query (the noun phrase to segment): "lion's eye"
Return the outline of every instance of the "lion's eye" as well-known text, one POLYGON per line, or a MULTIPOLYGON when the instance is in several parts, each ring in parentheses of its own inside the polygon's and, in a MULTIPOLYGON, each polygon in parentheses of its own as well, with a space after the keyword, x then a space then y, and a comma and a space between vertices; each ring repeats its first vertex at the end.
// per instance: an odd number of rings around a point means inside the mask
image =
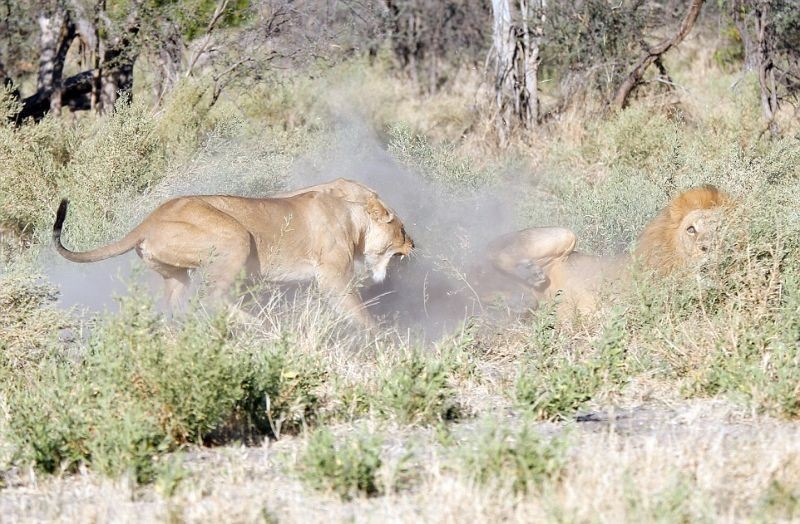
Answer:
POLYGON ((694 226, 689 226, 686 230, 686 232, 690 235, 694 235, 696 234, 696 230, 694 226))

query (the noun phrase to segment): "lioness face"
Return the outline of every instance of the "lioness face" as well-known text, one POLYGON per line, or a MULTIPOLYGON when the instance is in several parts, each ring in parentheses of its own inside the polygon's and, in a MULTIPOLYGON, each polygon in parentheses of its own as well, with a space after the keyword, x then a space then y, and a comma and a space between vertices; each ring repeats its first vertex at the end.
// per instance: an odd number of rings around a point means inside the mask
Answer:
POLYGON ((407 234, 401 221, 391 212, 386 209, 379 200, 376 199, 367 204, 371 222, 366 234, 364 244, 364 260, 367 267, 371 272, 373 280, 379 283, 385 279, 388 262, 395 256, 408 256, 414 247, 413 239, 407 234))
POLYGON ((675 233, 678 235, 678 247, 685 260, 702 263, 707 258, 709 250, 716 236, 717 228, 719 220, 718 214, 713 210, 696 210, 687 214, 681 223, 679 230, 675 233))

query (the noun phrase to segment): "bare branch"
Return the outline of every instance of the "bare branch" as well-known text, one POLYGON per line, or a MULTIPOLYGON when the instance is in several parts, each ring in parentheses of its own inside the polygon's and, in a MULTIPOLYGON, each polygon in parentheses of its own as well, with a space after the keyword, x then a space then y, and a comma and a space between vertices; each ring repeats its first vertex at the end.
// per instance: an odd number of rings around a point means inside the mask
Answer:
POLYGON ((187 78, 192 75, 195 66, 199 58, 206 52, 207 48, 211 41, 211 36, 218 22, 224 13, 229 3, 229 0, 220 0, 218 3, 206 29, 206 33, 200 45, 191 56, 185 75, 187 78))
POLYGON ((664 40, 649 50, 635 65, 618 89, 614 97, 613 104, 620 109, 625 107, 630 94, 641 81, 647 68, 673 47, 681 43, 691 30, 701 10, 704 0, 692 0, 676 34, 671 37, 664 40))

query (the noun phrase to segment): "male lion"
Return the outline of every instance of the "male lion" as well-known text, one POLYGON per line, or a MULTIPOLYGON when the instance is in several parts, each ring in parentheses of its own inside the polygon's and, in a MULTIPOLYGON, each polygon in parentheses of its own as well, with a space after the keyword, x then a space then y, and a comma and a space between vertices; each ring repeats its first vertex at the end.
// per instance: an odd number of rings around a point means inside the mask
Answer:
POLYGON ((61 255, 74 262, 93 262, 119 255, 135 248, 145 264, 164 278, 167 302, 174 309, 189 283, 188 270, 205 267, 214 298, 223 298, 241 271, 261 275, 268 281, 287 282, 316 279, 322 289, 341 297, 344 309, 367 326, 372 325, 372 320, 364 308, 357 291, 352 288, 355 261, 362 259, 376 282, 384 279, 389 261, 395 255, 409 255, 414 246, 401 221, 373 194, 365 203, 351 202, 322 191, 307 191, 283 198, 250 198, 231 196, 188 196, 175 198, 163 203, 120 241, 86 252, 72 252, 61 244, 61 232, 69 203, 64 199, 59 206, 53 230, 54 245, 61 255))
POLYGON ((513 293, 526 295, 527 306, 535 307, 542 298, 552 298, 560 291, 562 300, 561 312, 566 308, 586 312, 595 310, 597 296, 605 288, 625 280, 633 258, 640 260, 648 267, 665 274, 680 266, 705 257, 715 237, 718 208, 729 202, 727 195, 713 186, 702 186, 685 191, 673 199, 661 213, 646 226, 639 239, 632 255, 627 254, 605 257, 582 254, 574 250, 578 238, 569 229, 556 227, 530 228, 502 236, 491 242, 487 250, 487 262, 472 272, 476 277, 475 286, 482 298, 497 296, 507 300, 513 293))

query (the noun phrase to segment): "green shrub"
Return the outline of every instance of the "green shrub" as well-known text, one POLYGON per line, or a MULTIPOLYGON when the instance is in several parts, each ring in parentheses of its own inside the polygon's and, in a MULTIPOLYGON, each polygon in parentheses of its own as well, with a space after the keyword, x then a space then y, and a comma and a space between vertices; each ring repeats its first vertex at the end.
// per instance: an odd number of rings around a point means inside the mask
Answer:
POLYGON ((593 398, 602 385, 595 361, 572 361, 567 357, 552 357, 523 367, 516 382, 516 401, 531 410, 536 417, 544 419, 560 419, 565 418, 581 408, 593 398))
POLYGON ((467 474, 476 481, 482 484, 493 482, 502 485, 509 485, 516 493, 524 493, 549 481, 556 481, 562 476, 566 461, 566 441, 562 438, 547 438, 526 422, 517 430, 495 424, 484 431, 474 443, 462 452, 462 463, 467 474))
POLYGON ((643 492, 637 485, 634 479, 627 479, 624 490, 626 499, 628 520, 643 522, 661 522, 665 523, 682 522, 713 522, 713 511, 711 503, 699 487, 696 480, 683 473, 673 473, 671 478, 665 487, 655 492, 643 492))
POLYGON ((278 437, 284 432, 302 429, 314 420, 321 405, 318 391, 326 379, 326 373, 319 362, 311 357, 293 350, 288 336, 284 335, 276 345, 251 352, 248 375, 244 383, 244 394, 239 405, 257 430, 278 437))
POLYGON ((720 41, 715 50, 713 56, 715 62, 721 69, 731 72, 741 69, 745 58, 745 51, 741 36, 735 25, 731 24, 726 27, 722 28, 720 41))
MULTIPOLYGON (((174 334, 153 310, 150 301, 124 298, 120 314, 105 324, 92 337, 84 363, 85 371, 90 373, 97 388, 110 398, 118 396, 147 407, 163 432, 175 442, 202 442, 202 437, 225 420, 243 394, 242 385, 247 373, 223 314, 206 319, 199 316, 187 316, 174 334)), ((116 400, 104 407, 103 411, 121 403, 116 400)))
MULTIPOLYGON (((754 309, 737 309, 732 315, 736 318, 719 319, 720 324, 725 321, 737 331, 730 343, 718 343, 704 367, 694 374, 685 392, 690 395, 699 393, 704 394, 730 393, 749 402, 762 412, 793 418, 800 418, 800 400, 797 394, 797 384, 800 377, 796 364, 800 358, 800 280, 795 272, 784 276, 782 288, 782 299, 766 317, 763 312, 759 316, 754 309)), ((738 306, 744 308, 753 308, 755 304, 745 303, 738 306)))
POLYGON ((224 311, 210 316, 192 310, 173 322, 165 322, 145 293, 135 289, 122 301, 119 314, 109 315, 94 327, 84 347, 63 347, 43 336, 60 325, 61 316, 48 312, 53 290, 42 284, 5 275, 0 301, 9 336, 2 339, 0 390, 10 410, 8 438, 16 449, 19 462, 32 464, 42 471, 72 470, 82 462, 107 475, 132 474, 139 482, 151 481, 157 473, 157 458, 186 444, 201 444, 210 436, 240 435, 243 429, 275 434, 297 430, 313 420, 321 406, 318 390, 326 378, 318 361, 296 350, 287 335, 274 345, 232 331, 224 311), (238 426, 242 421, 250 424, 245 428, 238 426))
POLYGON ((800 491, 796 485, 789 484, 773 479, 769 484, 767 490, 762 496, 758 508, 762 515, 763 522, 776 521, 789 521, 796 520, 800 515, 800 491))
POLYGON ((445 361, 425 354, 418 350, 412 350, 403 354, 398 361, 383 372, 374 401, 376 408, 381 414, 395 418, 403 423, 410 424, 418 423, 423 424, 456 419, 460 414, 459 407, 454 397, 454 391, 449 382, 449 369, 445 361))
POLYGON ((609 322, 587 348, 564 348, 565 338, 557 332, 554 307, 545 308, 537 318, 531 333, 526 356, 520 365, 515 386, 515 397, 517 402, 531 411, 534 416, 543 419, 559 419, 568 417, 587 403, 604 387, 619 387, 627 380, 626 365, 626 335, 623 312, 611 316, 609 322))
POLYGON ((131 470, 140 482, 152 478, 152 457, 188 442, 201 442, 204 436, 228 419, 243 393, 242 386, 246 370, 243 359, 238 356, 222 317, 206 320, 196 317, 187 317, 177 332, 171 332, 147 300, 128 298, 123 300, 120 314, 109 319, 92 334, 84 357, 76 361, 52 356, 26 380, 17 380, 17 387, 9 391, 12 437, 17 443, 22 460, 31 462, 45 471, 53 471, 60 467, 71 468, 84 461, 103 472, 114 476, 131 470))
POLYGON ((0 178, 0 225, 17 232, 32 233, 34 228, 41 226, 50 220, 49 210, 57 206, 55 195, 63 182, 63 166, 69 157, 75 134, 62 122, 54 118, 46 118, 38 124, 28 123, 16 128, 4 119, 0 123, 0 163, 3 167, 3 172, 0 178))
POLYGON ((384 490, 380 482, 379 475, 382 464, 381 455, 381 440, 373 435, 361 434, 346 438, 337 443, 333 434, 325 428, 316 431, 311 435, 301 460, 301 474, 303 479, 315 488, 336 493, 343 499, 347 500, 357 496, 371 496, 383 494, 384 490))
POLYGON ((54 348, 59 331, 76 326, 76 321, 67 314, 53 306, 58 296, 58 291, 35 274, 30 273, 24 268, 4 272, 0 272, 0 381, 9 379, 7 373, 24 373, 24 370, 36 365, 54 348))
POLYGON ((89 461, 87 443, 91 437, 91 388, 81 382, 82 377, 78 370, 49 359, 33 372, 28 372, 22 377, 16 377, 13 383, 8 381, 3 384, 4 393, 10 412, 7 429, 7 437, 14 447, 19 459, 24 463, 33 464, 39 470, 50 473, 58 472, 62 468, 72 471, 80 463, 89 461))
POLYGON ((437 145, 431 144, 425 136, 413 133, 409 128, 403 125, 396 125, 389 130, 389 138, 388 149, 391 154, 404 164, 416 170, 421 174, 436 184, 450 191, 461 191, 478 189, 491 180, 489 171, 481 168, 477 162, 458 152, 455 144, 445 144, 437 145))

